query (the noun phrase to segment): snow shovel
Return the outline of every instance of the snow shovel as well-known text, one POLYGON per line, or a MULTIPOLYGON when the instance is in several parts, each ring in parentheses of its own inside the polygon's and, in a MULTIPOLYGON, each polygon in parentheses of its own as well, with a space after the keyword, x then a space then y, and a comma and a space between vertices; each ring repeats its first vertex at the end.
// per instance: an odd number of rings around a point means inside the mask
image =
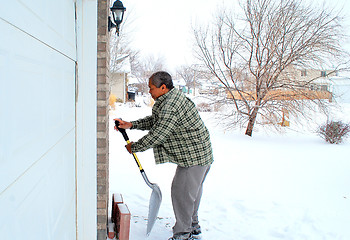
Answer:
MULTIPOLYGON (((141 165, 140 161, 135 153, 132 153, 133 156, 139 169, 142 176, 146 183, 152 190, 149 205, 148 221, 147 226, 147 235, 148 237, 153 227, 156 220, 160 205, 162 200, 162 196, 161 191, 158 185, 150 182, 144 170, 141 165)), ((119 128, 119 123, 116 119, 115 121, 115 125, 116 127, 120 132, 123 136, 125 141, 129 144, 130 143, 129 138, 125 130, 126 129, 119 128)))

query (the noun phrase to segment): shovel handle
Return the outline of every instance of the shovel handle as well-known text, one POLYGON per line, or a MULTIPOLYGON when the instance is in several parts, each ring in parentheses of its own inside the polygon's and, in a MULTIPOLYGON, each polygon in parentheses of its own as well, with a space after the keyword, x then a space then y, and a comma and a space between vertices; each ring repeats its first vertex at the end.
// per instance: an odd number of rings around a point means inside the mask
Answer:
MULTIPOLYGON (((129 138, 127 134, 125 129, 121 128, 119 128, 119 121, 115 120, 115 125, 116 127, 123 136, 124 140, 127 142, 128 145, 130 143, 129 138)), ((139 169, 142 174, 144 171, 140 162, 136 154, 134 153, 132 153, 133 156, 139 169)))
POLYGON ((115 125, 119 132, 122 134, 125 141, 129 141, 129 138, 127 134, 125 129, 121 128, 119 128, 119 121, 115 120, 115 125))

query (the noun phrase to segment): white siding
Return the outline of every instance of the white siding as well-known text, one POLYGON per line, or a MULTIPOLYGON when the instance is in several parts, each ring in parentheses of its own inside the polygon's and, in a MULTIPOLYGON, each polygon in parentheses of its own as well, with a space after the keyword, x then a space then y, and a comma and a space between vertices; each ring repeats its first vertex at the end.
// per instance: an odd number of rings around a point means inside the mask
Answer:
POLYGON ((27 1, 13 0, 9 1, 1 0, 0 17, 0 144, 0 234, 1 240, 14 239, 76 239, 76 221, 75 130, 75 63, 76 59, 75 18, 74 0, 37 0, 27 1))

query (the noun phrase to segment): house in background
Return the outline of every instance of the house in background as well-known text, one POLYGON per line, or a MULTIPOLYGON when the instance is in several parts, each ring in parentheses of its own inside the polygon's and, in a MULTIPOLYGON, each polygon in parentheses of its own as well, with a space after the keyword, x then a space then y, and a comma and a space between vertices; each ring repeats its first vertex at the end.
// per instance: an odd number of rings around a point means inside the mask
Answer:
POLYGON ((337 75, 337 72, 334 70, 329 70, 309 69, 299 69, 300 73, 300 74, 297 78, 297 80, 305 82, 313 81, 313 82, 310 86, 310 90, 319 91, 330 91, 330 83, 329 78, 337 75))
POLYGON ((305 70, 300 70, 300 79, 303 81, 310 81, 311 79, 315 79, 311 85, 310 90, 321 92, 327 92, 331 93, 333 100, 340 103, 350 103, 350 78, 344 75, 344 73, 339 73, 333 70, 319 70, 311 69, 307 70, 303 69, 305 70))
POLYGON ((188 92, 186 87, 186 83, 184 79, 183 78, 179 78, 177 79, 173 79, 173 84, 175 88, 185 93, 187 93, 188 92))
POLYGON ((117 99, 121 100, 124 104, 128 99, 128 76, 131 72, 131 68, 129 55, 125 54, 123 54, 116 59, 115 67, 111 69, 110 75, 111 89, 111 94, 115 95, 117 99))
MULTIPOLYGON (((282 87, 278 89, 271 89, 265 97, 271 98, 272 97, 276 100, 280 100, 297 99, 301 100, 314 99, 327 99, 332 102, 331 82, 330 77, 336 76, 337 72, 333 70, 302 69, 294 66, 291 66, 288 68, 279 75, 279 82, 288 85, 291 83, 299 83, 295 85, 300 93, 301 94, 295 94, 290 88, 282 87)), ((256 95, 255 91, 255 80, 248 81, 250 80, 243 75, 242 81, 236 83, 242 90, 242 95, 247 99, 251 98, 256 95)), ((226 90, 226 94, 227 98, 231 98, 240 99, 243 97, 236 90, 228 91, 226 90)))
POLYGON ((0 129, 0 240, 33 239, 68 240, 81 239, 106 239, 106 227, 108 212, 108 147, 109 45, 108 18, 110 5, 109 1, 99 0, 62 0, 28 1, 13 0, 2 1, 0 12, 0 105, 1 112, 0 129))

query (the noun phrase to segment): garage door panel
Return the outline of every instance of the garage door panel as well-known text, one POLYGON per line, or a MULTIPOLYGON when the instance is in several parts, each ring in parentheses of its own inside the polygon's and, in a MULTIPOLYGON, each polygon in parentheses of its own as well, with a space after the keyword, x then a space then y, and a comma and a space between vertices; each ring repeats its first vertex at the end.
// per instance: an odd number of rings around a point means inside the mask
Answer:
POLYGON ((74 0, 47 1, 43 0, 35 0, 29 1, 13 0, 9 1, 5 0, 0 0, 1 7, 0 10, 0 15, 3 21, 6 21, 22 31, 23 31, 36 38, 72 59, 76 60, 75 35, 75 25, 73 24, 75 20, 75 15, 74 0))
MULTIPOLYGON (((26 233, 26 238, 31 239, 35 239, 35 237, 47 235, 49 225, 45 224, 42 224, 48 222, 47 212, 49 208, 47 199, 43 198, 40 199, 36 196, 45 196, 44 188, 45 184, 45 179, 41 178, 42 179, 36 179, 37 181, 35 185, 27 184, 21 184, 29 187, 25 197, 19 204, 18 208, 14 209, 15 221, 24 233, 26 233), (40 221, 31 221, 34 215, 36 219, 40 219, 40 221)), ((27 180, 33 181, 33 175, 27 180)))
POLYGON ((0 133, 0 233, 1 239, 23 239, 23 235, 15 233, 19 230, 25 234, 24 239, 76 239, 76 143, 75 114, 76 110, 75 93, 76 50, 75 21, 75 0, 62 0, 58 1, 50 0, 0 0, 0 73, 0 112, 1 116, 0 133))
POLYGON ((4 181, 0 181, 0 193, 10 183, 42 156, 54 145, 75 127, 75 62, 9 25, 0 21, 0 29, 12 34, 0 34, 0 41, 5 44, 0 46, 0 52, 4 53, 1 57, 6 58, 6 63, 0 66, 4 76, 9 81, 1 80, 0 91, 1 99, 0 106, 4 114, 0 128, 1 132, 1 143, 5 143, 6 148, 1 150, 0 159, 0 174, 7 176, 4 181), (26 42, 30 47, 18 44, 18 38, 26 42))
MULTIPOLYGON (((1 211, 0 226, 4 227, 0 231, 0 235, 13 229, 12 233, 18 232, 18 229, 14 229, 14 224, 24 233, 26 239, 74 239, 75 235, 75 187, 72 181, 74 182, 74 162, 71 157, 74 153, 74 131, 72 131, 44 157, 38 161, 16 181, 11 186, 11 191, 6 191, 0 195, 0 213, 1 211), (62 172, 67 178, 62 178, 62 172)), ((11 239, 16 239, 17 234, 12 234, 11 239)), ((20 233, 18 236, 23 237, 20 233)))
POLYGON ((11 68, 12 72, 10 81, 12 86, 10 91, 12 94, 8 98, 11 102, 11 109, 16 110, 13 111, 9 120, 11 123, 11 128, 15 129, 19 128, 23 130, 19 131, 12 131, 12 139, 13 143, 17 143, 18 145, 22 145, 27 141, 36 135, 39 136, 44 134, 45 129, 40 127, 45 123, 41 116, 41 112, 44 107, 44 102, 41 94, 36 91, 31 91, 31 89, 42 89, 45 83, 44 74, 40 68, 42 66, 42 62, 35 62, 35 59, 18 55, 11 58, 11 68))

